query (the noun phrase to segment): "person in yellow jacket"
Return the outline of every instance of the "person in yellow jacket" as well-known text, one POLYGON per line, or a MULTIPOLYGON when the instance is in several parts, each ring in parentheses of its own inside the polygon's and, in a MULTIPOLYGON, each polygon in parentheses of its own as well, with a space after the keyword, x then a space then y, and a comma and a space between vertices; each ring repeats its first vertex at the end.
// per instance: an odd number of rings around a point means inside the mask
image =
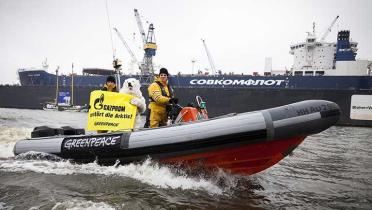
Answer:
POLYGON ((174 97, 172 88, 168 85, 168 78, 169 74, 167 68, 161 68, 158 77, 156 77, 154 82, 148 87, 148 93, 150 101, 148 108, 148 113, 150 114, 147 118, 146 122, 145 127, 155 128, 161 126, 166 126, 168 118, 167 113, 166 106, 170 104, 178 104, 178 99, 174 97))

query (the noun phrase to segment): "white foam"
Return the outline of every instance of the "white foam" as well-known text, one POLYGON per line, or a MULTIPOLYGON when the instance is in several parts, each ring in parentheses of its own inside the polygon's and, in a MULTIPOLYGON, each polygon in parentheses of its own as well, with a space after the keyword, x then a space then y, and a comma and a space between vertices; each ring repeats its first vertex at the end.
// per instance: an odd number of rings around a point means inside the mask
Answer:
POLYGON ((12 157, 14 156, 13 152, 13 148, 15 144, 18 140, 30 137, 30 132, 31 134, 32 129, 28 128, 21 128, 11 127, 3 125, 0 125, 0 158, 7 158, 12 157))
POLYGON ((160 188, 184 189, 204 190, 211 194, 222 194, 224 191, 211 181, 201 178, 188 177, 187 175, 179 175, 172 172, 168 167, 159 165, 148 159, 141 164, 133 164, 114 166, 100 166, 95 163, 83 164, 73 164, 67 161, 54 162, 45 160, 6 160, 0 161, 0 170, 15 172, 23 172, 30 171, 40 173, 64 175, 77 174, 89 174, 104 175, 111 176, 109 175, 128 177, 135 179, 147 184, 153 185, 160 188))
POLYGON ((0 209, 5 210, 11 210, 15 207, 11 206, 6 206, 6 203, 2 202, 0 202, 0 209))
POLYGON ((54 210, 64 209, 69 210, 111 210, 115 210, 115 208, 103 202, 95 202, 83 200, 73 199, 74 200, 65 201, 61 203, 62 202, 59 202, 51 209, 54 210))
POLYGON ((30 151, 25 153, 20 154, 15 157, 16 160, 44 160, 55 161, 59 161, 63 160, 62 158, 52 154, 41 152, 30 151))
POLYGON ((0 158, 7 158, 12 157, 14 156, 13 151, 14 145, 15 143, 11 142, 13 143, 0 143, 0 158))

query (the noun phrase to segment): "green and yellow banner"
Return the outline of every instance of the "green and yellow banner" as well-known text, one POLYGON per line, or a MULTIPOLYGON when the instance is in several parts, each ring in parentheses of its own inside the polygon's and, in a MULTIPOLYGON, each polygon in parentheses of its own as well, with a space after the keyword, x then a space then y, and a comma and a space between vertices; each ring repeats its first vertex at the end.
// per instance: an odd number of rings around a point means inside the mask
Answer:
POLYGON ((112 92, 96 90, 96 91, 91 92, 90 99, 90 107, 88 117, 87 130, 106 130, 113 131, 124 130, 128 130, 133 129, 137 111, 137 107, 130 104, 130 100, 134 97, 130 95, 121 93, 112 92))

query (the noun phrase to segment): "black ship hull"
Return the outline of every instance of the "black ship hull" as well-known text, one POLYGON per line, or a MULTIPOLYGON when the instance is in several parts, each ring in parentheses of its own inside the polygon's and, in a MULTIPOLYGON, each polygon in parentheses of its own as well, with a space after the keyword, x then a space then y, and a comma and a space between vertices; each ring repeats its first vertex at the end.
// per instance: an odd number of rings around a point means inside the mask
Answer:
MULTIPOLYGON (((234 112, 239 113, 265 109, 280 106, 305 100, 319 99, 331 101, 337 103, 341 109, 341 116, 338 125, 357 126, 363 126, 372 127, 372 120, 354 120, 350 119, 351 99, 352 95, 372 95, 372 90, 355 90, 305 89, 264 89, 260 88, 254 89, 208 88, 197 88, 175 87, 174 91, 180 100, 180 105, 185 105, 191 102, 195 102, 195 96, 200 95, 207 104, 208 113, 210 117, 214 117, 234 112)), ((55 86, 0 86, 0 107, 7 108, 42 109, 44 103, 53 101, 55 97, 55 86)), ((74 104, 83 105, 88 104, 90 92, 99 88, 96 87, 80 87, 78 86, 74 88, 74 104)), ((147 99, 147 88, 143 87, 142 92, 147 99)), ((67 87, 60 86, 60 91, 67 87)))

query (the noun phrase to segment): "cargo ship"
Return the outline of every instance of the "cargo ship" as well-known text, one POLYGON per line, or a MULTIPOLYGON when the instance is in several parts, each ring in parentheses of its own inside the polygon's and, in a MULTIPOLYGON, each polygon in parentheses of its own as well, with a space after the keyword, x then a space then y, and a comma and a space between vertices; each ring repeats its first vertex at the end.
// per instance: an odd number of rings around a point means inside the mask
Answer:
MULTIPOLYGON (((372 80, 371 69, 372 61, 366 60, 356 60, 358 42, 350 41, 350 31, 344 30, 337 33, 337 42, 325 42, 322 38, 318 42, 315 32, 307 34, 305 41, 290 46, 290 52, 293 56, 293 65, 290 70, 276 71, 265 71, 263 75, 236 75, 226 74, 204 75, 200 74, 188 75, 184 74, 172 75, 169 81, 182 105, 195 101, 195 96, 201 96, 207 103, 209 115, 214 117, 234 112, 239 113, 265 109, 305 100, 318 99, 332 101, 339 105, 342 113, 338 125, 365 126, 372 127, 372 80)), ((18 69, 20 86, 0 86, 0 107, 41 109, 44 102, 54 100, 57 78, 58 77, 58 90, 66 90, 70 87, 73 77, 74 91, 74 99, 75 104, 83 105, 88 103, 90 92, 101 88, 107 75, 115 74, 115 70, 89 68, 91 69, 83 69, 83 75, 57 75, 49 72, 45 69, 18 69)), ((120 75, 119 79, 123 82, 126 78, 135 77, 142 82, 144 96, 147 97, 147 90, 148 82, 143 75, 120 75)))

